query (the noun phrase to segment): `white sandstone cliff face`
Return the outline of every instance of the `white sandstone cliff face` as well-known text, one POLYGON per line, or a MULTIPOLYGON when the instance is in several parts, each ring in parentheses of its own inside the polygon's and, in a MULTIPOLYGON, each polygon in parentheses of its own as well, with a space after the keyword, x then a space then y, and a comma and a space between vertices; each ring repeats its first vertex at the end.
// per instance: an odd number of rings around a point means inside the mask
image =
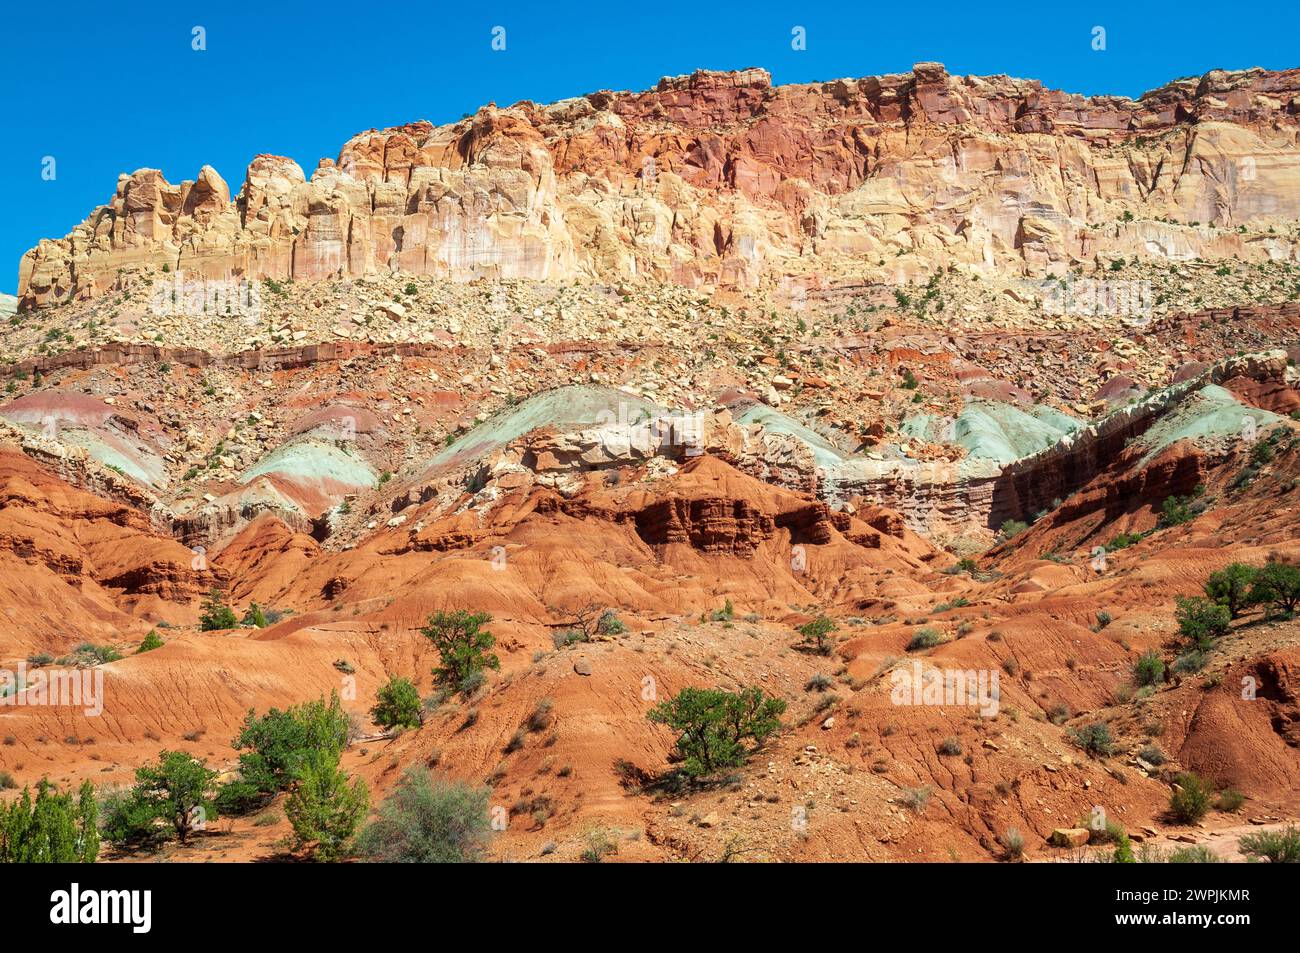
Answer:
POLYGON ((920 64, 909 74, 775 88, 762 70, 668 78, 647 93, 598 93, 544 107, 525 102, 439 127, 423 122, 357 135, 308 179, 291 159, 259 155, 235 198, 212 167, 175 186, 148 168, 120 178, 114 198, 61 240, 44 240, 21 260, 19 297, 24 308, 107 293, 123 272, 169 270, 203 278, 325 279, 388 271, 467 279, 651 278, 689 285, 756 287, 791 275, 905 281, 950 264, 990 274, 1058 275, 1075 264, 1113 257, 1295 259, 1294 225, 1300 218, 1300 70, 1219 72, 1170 84, 1139 99, 1071 96, 1007 77, 951 77, 938 64, 920 64))

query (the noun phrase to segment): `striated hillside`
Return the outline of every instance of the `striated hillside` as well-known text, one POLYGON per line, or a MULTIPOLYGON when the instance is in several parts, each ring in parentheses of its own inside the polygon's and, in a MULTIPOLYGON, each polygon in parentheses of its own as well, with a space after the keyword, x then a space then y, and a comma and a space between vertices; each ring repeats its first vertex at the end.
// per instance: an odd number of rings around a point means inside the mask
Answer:
MULTIPOLYGON (((664 79, 655 90, 484 109, 458 123, 363 132, 307 177, 290 159, 259 156, 236 195, 211 167, 179 186, 141 169, 67 238, 43 241, 23 258, 19 299, 0 303, 0 779, 13 784, 125 786, 164 749, 203 758, 229 792, 243 779, 234 739, 247 715, 339 694, 350 725, 340 764, 381 805, 411 767, 484 788, 493 823, 485 853, 498 860, 1041 861, 1112 857, 1114 831, 1082 828, 1100 811, 1142 850, 1198 846, 1237 861, 1239 836, 1300 821, 1300 619, 1266 586, 1200 646, 1179 627, 1177 607, 1224 567, 1300 564, 1300 70, 1214 72, 1129 98, 1072 96, 1009 77, 953 77, 932 63, 906 74, 775 88, 761 69, 664 79), (647 716, 682 689, 752 687, 786 704, 779 727, 746 758, 698 780, 683 775, 673 730, 647 716), (499 666, 440 683, 440 653, 422 631, 434 612, 486 613, 499 666), (36 672, 69 669, 103 677, 102 707, 39 704, 36 672), (420 704, 404 730, 388 728, 373 709, 381 686, 408 678, 420 704), (1214 804, 1193 824, 1168 811, 1189 770, 1205 776, 1214 804), (996 689, 996 696, 923 695, 935 678, 996 689)), ((184 845, 122 835, 100 853, 104 860, 302 860, 312 848, 291 842, 286 789, 243 800, 184 845)))

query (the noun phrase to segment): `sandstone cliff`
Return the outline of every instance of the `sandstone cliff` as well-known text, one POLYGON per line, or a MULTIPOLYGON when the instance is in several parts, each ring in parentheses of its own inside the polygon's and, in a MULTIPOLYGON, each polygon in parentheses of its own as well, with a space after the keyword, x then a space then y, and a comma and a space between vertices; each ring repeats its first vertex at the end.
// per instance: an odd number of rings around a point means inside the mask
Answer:
POLYGON ((23 309, 105 294, 130 273, 168 270, 206 278, 318 279, 396 271, 469 280, 479 277, 541 279, 650 277, 687 285, 770 286, 793 296, 842 276, 906 281, 949 263, 986 273, 1049 274, 1106 257, 1294 259, 1289 233, 1300 215, 1300 70, 1214 72, 1170 83, 1139 98, 1076 96, 1008 77, 952 77, 938 64, 917 64, 910 73, 776 87, 763 69, 664 78, 654 90, 637 93, 603 91, 549 105, 488 106, 454 125, 419 123, 358 134, 307 177, 295 161, 267 154, 254 159, 237 196, 210 165, 177 186, 151 168, 120 176, 115 195, 62 240, 44 240, 20 262, 19 297, 23 309))

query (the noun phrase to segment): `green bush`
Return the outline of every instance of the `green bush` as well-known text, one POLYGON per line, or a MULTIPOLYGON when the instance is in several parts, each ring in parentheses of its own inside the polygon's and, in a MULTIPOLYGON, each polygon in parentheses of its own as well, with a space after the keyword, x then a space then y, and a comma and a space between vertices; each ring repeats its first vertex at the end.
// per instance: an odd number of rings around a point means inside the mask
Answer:
POLYGON ((307 760, 300 771, 292 792, 284 808, 294 832, 295 848, 320 861, 333 862, 343 859, 349 852, 352 839, 369 806, 368 789, 359 777, 348 783, 348 776, 339 768, 338 753, 323 752, 307 760))
POLYGON ((481 627, 491 621, 490 614, 458 610, 454 612, 439 612, 430 616, 427 625, 420 630, 439 652, 441 664, 433 670, 434 679, 439 685, 461 689, 466 678, 487 668, 500 669, 499 658, 488 651, 495 645, 495 637, 481 627))
POLYGON ((232 746, 243 753, 239 755, 241 778, 265 794, 272 794, 287 789, 296 778, 310 755, 328 752, 338 755, 347 745, 349 722, 336 693, 332 693, 329 704, 322 699, 300 704, 283 711, 273 708, 260 717, 250 710, 232 746))
POLYGON ((1246 796, 1234 788, 1227 788, 1220 793, 1215 804, 1216 810, 1227 813, 1235 813, 1245 804, 1246 796))
POLYGON ((627 629, 627 627, 613 610, 607 610, 601 615, 596 628, 601 635, 616 635, 624 633, 627 629))
POLYGON ((186 843, 191 833, 202 823, 219 815, 213 799, 216 772, 208 769, 203 762, 183 752, 164 751, 160 752, 157 764, 144 766, 136 770, 136 784, 131 794, 137 811, 152 810, 153 817, 171 825, 182 844, 186 843))
POLYGON ((1139 750, 1138 755, 1139 758, 1154 766, 1160 766, 1166 763, 1167 757, 1163 751, 1158 747, 1154 745, 1147 745, 1139 750))
POLYGON ((932 648, 943 643, 943 638, 939 631, 931 627, 925 627, 916 632, 910 639, 906 647, 906 651, 913 651, 932 648))
POLYGON ((1206 781, 1193 773, 1189 772, 1179 776, 1170 798, 1169 812, 1174 819, 1182 823, 1191 824, 1199 822, 1209 810, 1213 796, 1212 788, 1206 781))
POLYGON ((1239 848, 1242 853, 1250 857, 1267 859, 1270 863, 1300 863, 1300 828, 1290 825, 1280 831, 1263 831, 1242 837, 1239 841, 1239 848))
POLYGON ((250 625, 260 628, 264 628, 268 625, 268 621, 262 610, 256 602, 251 602, 241 621, 241 625, 250 625))
POLYGON ((651 721, 667 725, 679 733, 675 747, 683 762, 683 772, 692 777, 709 775, 721 769, 742 765, 748 754, 746 742, 760 744, 780 726, 780 716, 787 709, 784 701, 769 697, 758 687, 749 687, 734 693, 719 689, 704 689, 687 687, 669 701, 660 703, 647 715, 651 721))
POLYGON ((68 656, 61 660, 62 664, 80 667, 91 667, 119 660, 123 656, 114 648, 107 645, 98 645, 88 642, 84 642, 77 645, 68 656))
POLYGON ((1224 635, 1230 628, 1231 615, 1228 608, 1202 597, 1185 597, 1177 599, 1176 617, 1181 633, 1192 643, 1193 647, 1203 652, 1212 647, 1214 639, 1224 635))
POLYGON ((150 630, 141 643, 137 650, 136 654, 140 654, 146 652, 154 650, 163 646, 164 642, 158 634, 156 630, 150 630))
POLYGON ((158 817, 154 805, 137 798, 132 787, 113 789, 103 792, 99 803, 100 833, 105 840, 120 847, 135 848, 153 845, 164 838, 166 832, 158 826, 158 817))
POLYGON ((1275 614, 1285 616, 1293 615, 1300 606, 1300 567, 1273 561, 1269 561, 1259 570, 1254 579, 1248 598, 1249 603, 1257 605, 1268 605, 1275 614))
POLYGON ((426 768, 415 766, 407 770, 388 799, 380 806, 377 819, 363 830, 357 841, 358 853, 373 861, 388 863, 449 863, 472 862, 481 860, 492 832, 488 809, 490 788, 470 786, 455 780, 434 780, 426 768))
POLYGON ((370 712, 374 722, 384 728, 403 727, 418 727, 421 723, 421 699, 413 683, 406 678, 392 677, 389 682, 380 688, 377 694, 377 702, 370 712))
POLYGON ((1165 664, 1159 653, 1154 650, 1150 650, 1140 655, 1133 667, 1133 678, 1135 683, 1140 686, 1147 686, 1158 685, 1164 681, 1165 669, 1165 664))
POLYGON ((267 801, 266 795, 259 791, 256 786, 246 781, 239 779, 221 785, 215 795, 214 802, 219 813, 224 816, 243 816, 257 809, 267 801))
POLYGON ((202 603, 199 623, 202 631, 224 630, 234 628, 238 625, 238 621, 234 613, 229 606, 225 604, 222 593, 214 587, 202 603))
POLYGON ((94 863, 99 851, 98 809, 93 786, 87 781, 82 783, 74 799, 72 792, 62 793, 47 780, 41 780, 33 800, 30 789, 24 788, 20 796, 8 804, 0 802, 0 863, 94 863))
POLYGON ((731 600, 727 599, 724 603, 724 607, 713 612, 711 616, 712 621, 731 621, 734 617, 734 607, 731 600))
POLYGON ((1076 729, 1071 729, 1068 734, 1070 739, 1078 746, 1092 755, 1104 757, 1111 755, 1113 751, 1113 739, 1108 725, 1102 722, 1094 722, 1076 729))
POLYGON ((586 640, 581 631, 574 629, 568 629, 552 633, 552 641, 555 648, 560 649, 586 640))
POLYGON ((1001 532, 1004 538, 1009 540, 1022 533, 1028 529, 1028 524, 1022 521, 1011 519, 1004 521, 1001 527, 1001 532))
POLYGON ((1164 527, 1171 527, 1189 522, 1195 517, 1190 507, 1191 500, 1174 495, 1165 499, 1162 505, 1162 511, 1159 520, 1160 525, 1164 527))
POLYGON ((1221 863, 1222 859, 1206 846, 1202 845, 1183 847, 1174 850, 1168 855, 1167 862, 1171 864, 1188 864, 1221 863))
POLYGON ((819 614, 815 619, 801 626, 797 630, 803 638, 803 644, 809 645, 820 654, 825 655, 830 653, 832 645, 830 637, 837 627, 829 617, 819 614))
POLYGON ((1236 619, 1249 602, 1249 591, 1258 571, 1254 568, 1241 563, 1232 563, 1208 577, 1204 587, 1206 595, 1215 602, 1227 608, 1231 618, 1236 619))

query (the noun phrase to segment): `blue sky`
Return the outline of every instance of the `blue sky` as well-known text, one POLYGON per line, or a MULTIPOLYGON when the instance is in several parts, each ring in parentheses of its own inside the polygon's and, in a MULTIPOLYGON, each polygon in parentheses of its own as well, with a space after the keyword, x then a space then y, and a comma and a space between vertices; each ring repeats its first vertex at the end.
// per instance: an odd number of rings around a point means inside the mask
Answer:
POLYGON ((1300 3, 1257 2, 1239 7, 1190 3, 1159 7, 1129 2, 1006 4, 970 3, 600 3, 565 11, 556 3, 399 4, 312 2, 114 4, 100 3, 10 4, 5 13, 6 36, 0 60, 0 97, 7 120, 7 141, 0 153, 4 216, 0 218, 0 292, 15 292, 19 256, 41 237, 60 237, 113 194, 118 173, 159 167, 172 182, 194 177, 203 163, 213 164, 236 192, 251 158, 262 151, 292 156, 309 175, 321 156, 331 156, 356 131, 419 119, 449 122, 487 102, 549 101, 600 89, 642 89, 662 77, 702 68, 766 67, 780 84, 905 71, 916 61, 939 60, 955 73, 1010 73, 1074 92, 1136 95, 1173 78, 1223 68, 1300 66, 1300 3), (1106 51, 1093 52, 1090 33, 1097 24, 1106 28, 1106 51), (791 50, 791 28, 806 27, 807 50, 791 50), (491 30, 506 27, 506 51, 491 50, 491 30), (191 49, 194 26, 206 29, 206 51, 191 49), (46 155, 56 161, 54 180, 41 178, 46 155))

